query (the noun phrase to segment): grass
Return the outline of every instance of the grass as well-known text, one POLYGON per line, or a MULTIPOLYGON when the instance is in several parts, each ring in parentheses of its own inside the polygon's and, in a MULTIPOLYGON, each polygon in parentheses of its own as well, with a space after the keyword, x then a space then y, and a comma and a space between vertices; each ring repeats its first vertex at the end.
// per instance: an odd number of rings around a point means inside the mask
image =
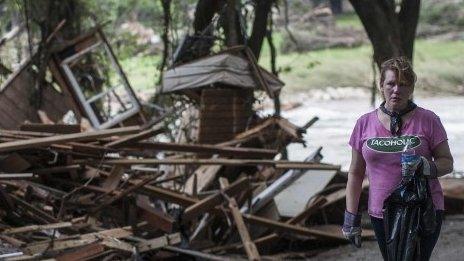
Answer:
POLYGON ((353 13, 347 13, 341 14, 336 16, 336 26, 340 28, 350 28, 363 30, 363 27, 361 22, 359 18, 356 13, 352 12, 353 13))
MULTIPOLYGON (((286 83, 284 92, 297 92, 315 88, 334 87, 371 87, 373 75, 371 62, 372 50, 370 44, 354 48, 346 48, 328 49, 303 53, 277 54, 277 66, 280 71, 279 77, 286 83)), ((464 41, 451 41, 417 40, 415 46, 415 69, 418 75, 418 88, 430 91, 438 90, 445 91, 456 91, 458 85, 464 85, 464 76, 461 67, 464 62, 464 56, 462 52, 464 48, 464 41)), ((138 56, 120 61, 134 89, 139 90, 154 88, 158 79, 159 73, 157 67, 161 56, 138 56)), ((265 42, 259 63, 270 71, 270 59, 269 48, 265 42)), ((276 34, 275 43, 278 48, 285 34, 276 34)))
MULTIPOLYGON (((328 86, 339 87, 353 86, 354 87, 371 87, 373 75, 371 58, 372 54, 372 49, 370 45, 365 45, 357 48, 347 48, 329 49, 298 54, 294 53, 277 56, 277 66, 281 72, 279 76, 286 84, 286 91, 291 92, 302 91, 314 88, 323 88, 328 86)), ((461 54, 464 49, 464 41, 443 42, 428 40, 417 40, 415 47, 415 69, 418 75, 418 87, 427 90, 436 90, 451 91, 456 90, 456 85, 464 85, 464 75, 460 69, 464 61, 464 56, 461 54)), ((264 53, 260 60, 260 64, 269 70, 269 55, 264 53)))

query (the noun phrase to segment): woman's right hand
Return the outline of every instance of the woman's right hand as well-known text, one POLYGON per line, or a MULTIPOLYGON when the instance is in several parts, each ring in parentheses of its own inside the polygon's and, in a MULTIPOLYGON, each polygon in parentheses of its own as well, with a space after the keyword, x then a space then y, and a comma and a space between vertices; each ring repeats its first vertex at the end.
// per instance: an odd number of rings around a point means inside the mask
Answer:
POLYGON ((354 214, 346 210, 345 209, 344 219, 344 223, 342 228, 342 232, 346 239, 347 238, 355 247, 360 248, 361 246, 361 235, 362 231, 361 226, 361 215, 357 214, 354 214))

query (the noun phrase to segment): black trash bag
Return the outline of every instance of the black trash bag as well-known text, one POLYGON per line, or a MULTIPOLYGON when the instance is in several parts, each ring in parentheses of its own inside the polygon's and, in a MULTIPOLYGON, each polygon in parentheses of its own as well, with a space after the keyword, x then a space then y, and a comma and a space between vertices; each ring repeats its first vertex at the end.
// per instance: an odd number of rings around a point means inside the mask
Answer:
POLYGON ((386 241, 386 250, 387 260, 392 261, 420 260, 420 238, 432 234, 435 230, 437 225, 435 208, 433 204, 428 181, 418 170, 414 176, 404 177, 399 185, 384 202, 384 222, 386 241))

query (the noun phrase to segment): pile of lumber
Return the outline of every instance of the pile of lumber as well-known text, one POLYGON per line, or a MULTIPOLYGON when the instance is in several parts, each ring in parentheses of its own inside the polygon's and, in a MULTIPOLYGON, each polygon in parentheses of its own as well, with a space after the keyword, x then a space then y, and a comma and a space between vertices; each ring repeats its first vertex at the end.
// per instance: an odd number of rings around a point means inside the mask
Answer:
MULTIPOLYGON (((315 254, 321 245, 346 243, 339 229, 343 216, 346 176, 337 165, 320 163, 320 148, 303 161, 276 160, 290 142, 303 142, 302 135, 315 120, 300 128, 279 117, 270 117, 231 140, 220 144, 181 144, 161 142, 156 138, 164 133, 161 123, 146 127, 135 126, 80 132, 80 125, 35 124, 22 126, 21 130, 0 130, 0 257, 10 260, 27 260, 53 258, 60 260, 114 260, 134 258, 143 260, 174 259, 187 256, 206 260, 243 259, 260 260, 289 251, 308 251, 315 254)), ((365 230, 365 237, 373 237, 371 231, 365 230)))

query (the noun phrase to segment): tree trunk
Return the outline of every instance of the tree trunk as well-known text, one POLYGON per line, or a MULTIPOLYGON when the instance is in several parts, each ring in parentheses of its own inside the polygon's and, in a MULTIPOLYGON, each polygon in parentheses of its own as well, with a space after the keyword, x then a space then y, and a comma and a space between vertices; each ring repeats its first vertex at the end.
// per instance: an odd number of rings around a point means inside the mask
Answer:
POLYGON ((420 8, 420 0, 403 0, 401 4, 401 11, 398 16, 400 21, 400 30, 402 42, 402 48, 406 56, 412 61, 413 59, 413 54, 414 40, 416 35, 416 31, 419 18, 420 8))
POLYGON ((239 15, 240 10, 237 10, 237 0, 227 0, 226 12, 225 13, 221 20, 223 29, 224 29, 226 41, 226 46, 231 47, 236 45, 240 45, 244 44, 244 36, 241 29, 240 19, 239 15))
POLYGON ((387 59, 397 56, 407 56, 412 62, 413 54, 413 47, 418 20, 420 7, 420 0, 402 0, 399 13, 395 11, 396 7, 395 2, 391 0, 379 0, 375 1, 369 0, 350 0, 364 27, 373 46, 374 52, 374 58, 378 67, 387 59))
POLYGON ((259 58, 264 38, 266 35, 267 30, 266 29, 268 22, 269 15, 273 2, 274 1, 268 0, 256 0, 255 15, 251 36, 249 40, 248 45, 258 61, 259 58))
POLYGON ((219 11, 224 4, 224 2, 223 1, 211 0, 199 0, 196 7, 195 12, 193 24, 195 34, 198 35, 202 33, 209 24, 210 24, 215 13, 219 11))
MULTIPOLYGON (((164 28, 162 36, 163 44, 164 45, 163 52, 162 60, 159 69, 161 71, 163 71, 166 66, 167 60, 169 53, 169 28, 171 20, 171 0, 161 0, 162 8, 163 8, 164 28)), ((161 73, 158 82, 160 85, 162 81, 162 77, 161 73)))

